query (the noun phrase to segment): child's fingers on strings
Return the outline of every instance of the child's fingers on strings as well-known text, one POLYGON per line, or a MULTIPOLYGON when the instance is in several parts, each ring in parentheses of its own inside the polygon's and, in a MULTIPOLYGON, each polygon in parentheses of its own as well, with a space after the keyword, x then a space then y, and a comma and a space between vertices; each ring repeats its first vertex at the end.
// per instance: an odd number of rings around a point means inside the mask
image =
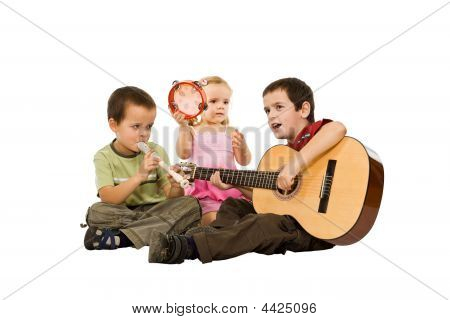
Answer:
POLYGON ((287 190, 283 182, 279 181, 277 181, 277 187, 282 190, 287 190))
POLYGON ((212 184, 221 189, 224 190, 230 189, 232 186, 228 184, 225 183, 221 180, 220 173, 221 172, 217 171, 211 176, 211 180, 210 178, 212 184))
POLYGON ((286 190, 290 190, 291 188, 292 183, 291 179, 290 179, 286 177, 282 176, 283 177, 278 177, 278 179, 277 183, 280 188, 281 189, 286 190))
POLYGON ((214 185, 219 187, 220 186, 222 182, 220 178, 220 174, 219 171, 217 171, 212 174, 210 179, 211 183, 215 184, 214 185))
POLYGON ((213 173, 210 178, 210 182, 214 184, 216 184, 217 180, 217 176, 216 178, 217 171, 213 173))

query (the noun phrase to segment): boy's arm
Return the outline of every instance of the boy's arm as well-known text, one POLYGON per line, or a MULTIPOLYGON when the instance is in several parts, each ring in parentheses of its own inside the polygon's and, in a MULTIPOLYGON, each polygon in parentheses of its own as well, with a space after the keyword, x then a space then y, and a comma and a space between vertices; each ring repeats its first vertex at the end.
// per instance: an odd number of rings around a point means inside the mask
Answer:
POLYGON ((98 191, 101 201, 106 203, 115 204, 119 205, 125 202, 125 201, 136 188, 140 185, 142 180, 138 176, 134 176, 116 186, 107 186, 103 187, 98 191))
POLYGON ((171 184, 166 184, 164 187, 164 191, 166 195, 167 198, 173 198, 180 197, 184 196, 184 189, 180 187, 181 186, 175 187, 171 186, 171 184))
MULTIPOLYGON (((173 198, 177 197, 184 196, 184 189, 180 187, 179 183, 177 183, 167 171, 161 167, 157 167, 157 174, 159 178, 157 182, 159 187, 164 193, 167 198, 173 198)), ((170 163, 169 157, 164 149, 158 146, 156 150, 159 155, 161 159, 165 164, 169 165, 170 163)), ((182 169, 178 166, 170 166, 170 169, 174 171, 179 173, 182 169)))
POLYGON ((100 197, 101 201, 112 204, 122 204, 134 191, 141 183, 147 180, 150 171, 154 170, 158 167, 159 159, 153 156, 151 151, 145 155, 143 160, 136 174, 125 181, 116 186, 109 185, 101 187, 98 192, 100 197))
MULTIPOLYGON (((177 184, 172 184, 172 180, 171 183, 167 183, 162 187, 165 194, 167 198, 174 198, 184 196, 184 190, 185 189, 181 188, 179 184, 175 182, 177 184)), ((169 180, 171 180, 174 178, 170 177, 169 176, 169 180)))
POLYGON ((281 171, 277 180, 277 184, 280 189, 286 190, 290 190, 294 178, 298 173, 303 171, 319 156, 340 142, 347 132, 346 128, 341 122, 333 121, 322 126, 318 132, 313 137, 295 156, 293 160, 288 163, 281 171))
POLYGON ((308 167, 318 156, 327 151, 333 147, 343 139, 347 131, 346 128, 342 123, 335 121, 323 125, 320 129, 306 145, 299 152, 296 157, 299 167, 297 173, 302 171, 308 167))
MULTIPOLYGON (((170 174, 167 174, 166 176, 168 180, 169 183, 165 183, 162 187, 165 194, 167 198, 173 198, 180 197, 185 195, 184 190, 180 185, 170 174)), ((172 170, 180 174, 182 174, 181 166, 175 165, 174 166, 170 166, 171 170, 172 170)))

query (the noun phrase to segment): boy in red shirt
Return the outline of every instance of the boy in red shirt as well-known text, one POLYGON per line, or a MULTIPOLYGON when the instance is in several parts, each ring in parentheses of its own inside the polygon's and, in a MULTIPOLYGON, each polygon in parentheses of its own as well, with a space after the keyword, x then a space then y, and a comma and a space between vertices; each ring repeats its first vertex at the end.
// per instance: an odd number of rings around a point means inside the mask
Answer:
MULTIPOLYGON (((329 249, 334 245, 309 235, 298 223, 295 219, 288 215, 262 214, 256 214, 252 204, 242 199, 227 198, 222 204, 218 212, 216 221, 208 227, 202 227, 190 230, 184 235, 167 235, 157 232, 151 234, 150 241, 149 262, 166 263, 180 263, 187 259, 200 259, 203 263, 219 260, 227 259, 250 252, 269 254, 284 253, 288 250, 296 252, 329 249)), ((263 92, 264 110, 267 114, 268 124, 277 139, 287 139, 288 146, 298 151, 297 156, 281 170, 277 180, 278 187, 283 190, 289 190, 292 185, 293 178, 300 172, 304 171, 317 157, 337 144, 346 135, 346 129, 343 124, 326 119, 315 122, 314 117, 314 105, 313 92, 307 84, 296 78, 284 78, 269 84, 263 92)), ((231 187, 220 180, 219 171, 211 177, 211 182, 221 188, 226 189, 231 187)), ((246 195, 251 196, 252 189, 248 189, 246 195)))

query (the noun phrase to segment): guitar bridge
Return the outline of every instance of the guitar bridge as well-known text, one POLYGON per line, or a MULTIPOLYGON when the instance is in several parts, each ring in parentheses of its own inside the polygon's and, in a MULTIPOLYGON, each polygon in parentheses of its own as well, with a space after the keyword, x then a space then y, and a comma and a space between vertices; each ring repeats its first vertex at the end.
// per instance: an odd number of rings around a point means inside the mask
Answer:
POLYGON ((320 194, 320 199, 318 212, 321 213, 326 213, 329 199, 331 191, 332 184, 336 166, 337 160, 329 160, 327 166, 326 172, 324 177, 323 178, 320 194))

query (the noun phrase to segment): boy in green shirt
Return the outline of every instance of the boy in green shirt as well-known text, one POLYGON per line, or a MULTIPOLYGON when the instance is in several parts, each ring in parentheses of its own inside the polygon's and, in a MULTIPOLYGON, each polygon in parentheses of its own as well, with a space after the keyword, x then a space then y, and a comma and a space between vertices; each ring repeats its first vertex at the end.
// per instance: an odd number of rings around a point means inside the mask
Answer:
POLYGON ((148 93, 138 88, 129 86, 115 90, 110 97, 108 103, 108 120, 109 126, 116 136, 112 142, 98 151, 94 157, 97 189, 101 202, 96 203, 89 208, 86 216, 86 220, 89 227, 85 234, 84 244, 87 250, 102 249, 114 249, 124 247, 133 246, 138 249, 146 245, 150 234, 154 229, 164 233, 182 233, 199 222, 201 215, 201 210, 197 200, 192 197, 185 197, 183 189, 158 164, 160 160, 170 164, 167 154, 162 147, 152 142, 148 142, 156 116, 156 104, 148 93), (140 141, 147 143, 152 152, 145 154, 139 151, 137 145, 140 141))

